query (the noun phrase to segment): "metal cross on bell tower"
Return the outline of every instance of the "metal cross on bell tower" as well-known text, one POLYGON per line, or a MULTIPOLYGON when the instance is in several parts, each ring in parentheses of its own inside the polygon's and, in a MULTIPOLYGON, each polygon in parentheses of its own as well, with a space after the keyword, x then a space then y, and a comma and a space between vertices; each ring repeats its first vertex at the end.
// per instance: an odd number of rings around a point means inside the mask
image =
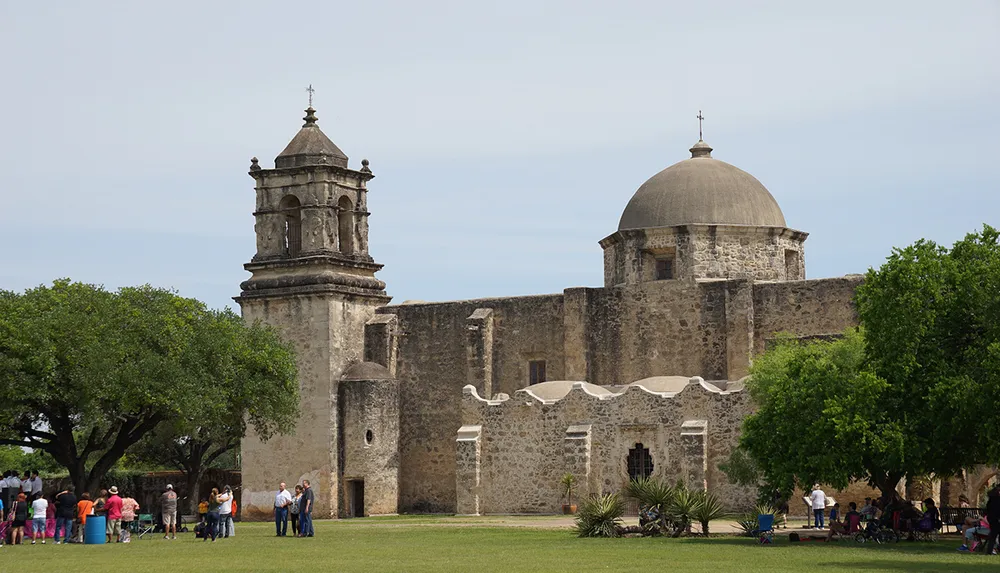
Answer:
POLYGON ((308 103, 309 107, 312 107, 313 103, 313 95, 315 91, 310 83, 309 85, 306 89, 306 90, 309 94, 308 99, 308 103))
POLYGON ((703 140, 702 123, 704 119, 701 109, 699 112, 697 116, 696 116, 699 121, 699 140, 703 140))

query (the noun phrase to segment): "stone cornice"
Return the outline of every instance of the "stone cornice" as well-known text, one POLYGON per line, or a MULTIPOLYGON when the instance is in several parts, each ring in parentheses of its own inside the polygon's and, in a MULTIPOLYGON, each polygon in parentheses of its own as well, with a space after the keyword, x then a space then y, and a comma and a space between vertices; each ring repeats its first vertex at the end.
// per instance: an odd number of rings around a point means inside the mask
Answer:
POLYGON ((255 258, 251 262, 244 264, 245 270, 252 272, 267 269, 283 269, 300 267, 319 266, 323 265, 337 267, 354 268, 367 271, 376 272, 385 266, 375 262, 368 257, 368 260, 358 260, 335 252, 320 252, 318 253, 303 253, 295 257, 289 257, 282 255, 266 258, 255 258))
POLYGON ((688 224, 683 225, 664 227, 657 227, 637 229, 625 229, 617 231, 599 241, 599 245, 605 249, 623 239, 641 237, 651 234, 664 233, 685 233, 690 234, 696 231, 714 229, 716 233, 723 233, 731 235, 753 235, 786 237, 798 241, 805 241, 808 236, 806 232, 786 227, 777 227, 719 224, 688 224))
POLYGON ((330 172, 336 172, 358 178, 363 182, 367 182, 374 178, 374 173, 350 169, 350 168, 326 164, 328 165, 309 165, 267 169, 252 170, 248 172, 251 177, 259 181, 270 176, 274 176, 293 175, 302 173, 330 172))

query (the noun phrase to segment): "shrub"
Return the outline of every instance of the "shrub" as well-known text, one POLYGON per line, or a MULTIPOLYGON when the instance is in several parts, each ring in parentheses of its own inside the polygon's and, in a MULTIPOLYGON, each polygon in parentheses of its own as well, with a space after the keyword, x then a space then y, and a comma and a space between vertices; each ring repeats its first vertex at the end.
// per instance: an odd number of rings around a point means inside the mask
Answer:
POLYGON ((601 495, 586 499, 579 509, 575 522, 577 531, 580 537, 603 537, 608 538, 620 536, 621 519, 625 511, 625 503, 622 497, 616 493, 601 495))
POLYGON ((706 491, 699 491, 695 493, 697 504, 691 516, 700 523, 704 535, 709 535, 709 522, 714 519, 719 519, 725 515, 725 511, 722 502, 713 494, 706 491))
POLYGON ((743 535, 751 536, 755 536, 758 530, 758 516, 771 514, 775 516, 775 523, 777 523, 780 514, 770 503, 758 503, 752 510, 740 515, 737 520, 737 524, 740 528, 743 535))

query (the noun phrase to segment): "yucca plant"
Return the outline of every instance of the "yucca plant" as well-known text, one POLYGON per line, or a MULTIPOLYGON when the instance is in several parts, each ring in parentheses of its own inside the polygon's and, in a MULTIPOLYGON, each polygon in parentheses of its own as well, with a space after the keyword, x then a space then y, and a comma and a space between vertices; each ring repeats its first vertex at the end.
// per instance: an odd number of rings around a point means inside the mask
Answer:
POLYGON ((611 538, 620 536, 621 519, 625 511, 625 503, 622 497, 616 493, 611 493, 600 496, 594 496, 585 500, 579 509, 575 524, 577 532, 580 537, 600 537, 611 538))
POLYGON ((722 503, 717 496, 706 491, 699 491, 694 494, 697 500, 697 504, 691 516, 701 524, 703 534, 709 536, 709 522, 714 519, 719 519, 725 515, 725 511, 722 503))
POLYGON ((780 513, 770 503, 757 503, 752 511, 747 512, 739 516, 737 520, 737 524, 741 529, 744 535, 752 536, 756 535, 758 528, 758 516, 771 514, 775 516, 775 524, 780 517, 780 513))
POLYGON ((672 523, 673 530, 672 537, 679 537, 682 533, 687 532, 694 518, 694 514, 698 508, 699 500, 697 495, 682 484, 678 484, 673 490, 673 499, 667 510, 668 518, 672 523))
POLYGON ((674 499, 674 488, 664 482, 645 477, 630 480, 625 489, 625 493, 628 497, 638 501, 640 508, 640 525, 650 533, 655 534, 666 533, 668 528, 667 512, 674 499))

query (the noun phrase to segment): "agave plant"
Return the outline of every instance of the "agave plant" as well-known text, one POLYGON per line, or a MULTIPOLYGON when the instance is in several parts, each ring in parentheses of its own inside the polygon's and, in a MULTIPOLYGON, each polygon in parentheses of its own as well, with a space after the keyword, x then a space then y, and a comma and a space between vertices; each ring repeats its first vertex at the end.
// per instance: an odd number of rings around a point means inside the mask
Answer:
POLYGON ((620 537, 621 518, 625 511, 625 503, 622 497, 616 493, 611 493, 600 496, 591 497, 584 501, 579 510, 575 521, 576 529, 580 537, 620 537))
POLYGON ((626 496, 639 502, 640 510, 640 525, 650 534, 667 533, 669 525, 667 512, 674 499, 674 488, 664 482, 651 479, 646 477, 631 480, 625 489, 626 496))
POLYGON ((668 507, 667 512, 669 521, 671 521, 673 530, 672 537, 678 537, 689 530, 691 524, 694 519, 694 515, 697 510, 700 503, 697 493, 690 490, 682 484, 672 489, 674 494, 672 502, 668 507))
POLYGON ((758 515, 775 515, 775 524, 780 516, 780 512, 775 509, 774 506, 768 503, 757 503, 753 510, 740 515, 737 520, 737 524, 741 529, 743 534, 749 536, 755 536, 758 530, 758 515))
POLYGON ((709 536, 709 522, 714 519, 719 519, 725 515, 725 511, 722 503, 717 496, 706 491, 699 491, 694 494, 697 500, 697 504, 691 516, 701 524, 703 534, 709 536))

